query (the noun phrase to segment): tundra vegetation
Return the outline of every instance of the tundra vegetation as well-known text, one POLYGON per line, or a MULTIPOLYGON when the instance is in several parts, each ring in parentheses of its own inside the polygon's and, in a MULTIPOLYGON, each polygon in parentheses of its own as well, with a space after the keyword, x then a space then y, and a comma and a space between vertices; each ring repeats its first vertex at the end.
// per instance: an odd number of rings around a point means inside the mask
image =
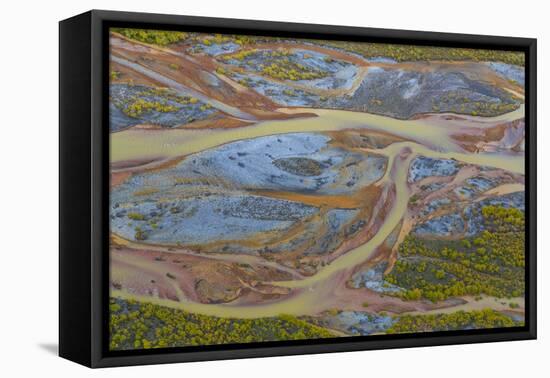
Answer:
POLYGON ((145 29, 117 28, 112 28, 111 31, 118 33, 126 37, 140 42, 162 46, 166 46, 183 40, 187 38, 188 34, 184 32, 172 31, 165 31, 145 29))
POLYGON ((490 50, 458 48, 450 48, 426 46, 418 46, 375 43, 364 43, 341 41, 323 41, 322 45, 329 46, 358 54, 366 58, 378 58, 382 57, 392 59, 399 62, 412 61, 454 61, 501 62, 520 66, 524 66, 525 62, 525 54, 511 51, 490 50))
POLYGON ((447 314, 443 313, 439 314, 405 315, 398 317, 396 322, 392 326, 385 331, 389 334, 404 333, 432 332, 437 331, 447 331, 467 329, 483 329, 513 327, 519 327, 524 325, 524 321, 518 321, 491 309, 482 309, 484 310, 462 311, 447 314))
MULTIPOLYGON (((525 54, 511 51, 437 47, 429 46, 418 46, 391 44, 337 41, 304 40, 310 43, 340 49, 360 55, 366 58, 378 58, 382 57, 392 59, 399 62, 412 61, 466 61, 489 62, 499 62, 521 66, 525 66, 525 54)), ((288 43, 292 44, 296 41, 283 38, 275 37, 215 34, 205 37, 197 33, 191 33, 175 31, 165 31, 145 29, 113 28, 111 30, 126 37, 137 41, 161 46, 165 46, 191 38, 195 42, 207 45, 234 42, 241 46, 250 46, 267 42, 288 43)))
POLYGON ((216 111, 209 103, 200 102, 197 98, 177 92, 170 88, 156 87, 141 85, 133 85, 125 83, 118 83, 111 86, 110 94, 111 110, 115 110, 120 114, 111 113, 111 130, 116 131, 137 124, 151 124, 169 128, 188 124, 194 121, 205 119, 213 115, 216 111))
POLYGON ((385 276, 386 282, 406 289, 394 294, 408 300, 428 299, 435 302, 458 296, 471 295, 476 296, 482 294, 498 297, 518 297, 524 295, 525 285, 524 279, 525 251, 524 213, 517 209, 489 205, 482 208, 484 230, 477 235, 459 240, 449 240, 427 239, 412 235, 408 235, 399 247, 399 256, 391 273, 385 276))
MULTIPOLYGON (((118 99, 113 103, 127 115, 133 118, 138 118, 144 114, 152 112, 152 111, 164 113, 174 112, 178 111, 180 107, 173 104, 185 106, 196 104, 198 100, 190 96, 184 96, 176 94, 172 91, 166 88, 149 88, 138 92, 128 98, 118 99), (159 98, 159 100, 151 99, 151 97, 155 98, 159 98)), ((211 107, 209 104, 204 104, 205 110, 211 107)))
MULTIPOLYGON (((110 298, 110 349, 115 350, 125 350, 193 346, 222 344, 245 343, 263 341, 298 340, 322 338, 332 338, 337 336, 334 332, 318 324, 317 319, 311 317, 299 318, 295 316, 282 314, 276 317, 249 319, 222 318, 191 313, 154 304, 118 298, 110 298)), ((466 329, 480 329, 524 326, 524 322, 517 320, 491 309, 460 311, 452 313, 409 315, 398 315, 384 325, 382 329, 386 334, 443 331, 466 329)), ((364 319, 375 319, 378 317, 365 313, 354 314, 364 319)), ((342 313, 338 310, 334 309, 326 315, 337 317, 342 313)), ((388 317, 384 312, 379 316, 388 317)))
POLYGON ((291 315, 282 314, 276 317, 253 319, 236 319, 207 316, 161 306, 154 304, 116 298, 110 298, 110 348, 114 350, 141 349, 202 345, 244 343, 264 341, 291 340, 297 340, 336 337, 333 333, 328 330, 312 324, 291 315))
POLYGON ((295 81, 302 80, 310 80, 322 78, 328 76, 328 73, 302 64, 291 59, 292 53, 288 50, 262 50, 253 49, 249 50, 244 50, 231 54, 222 55, 221 59, 223 62, 230 63, 233 61, 244 64, 245 67, 257 71, 263 75, 274 79, 295 81), (266 63, 260 63, 256 66, 247 64, 251 60, 259 60, 266 63))
POLYGON ((474 116, 483 116, 488 117, 510 112, 517 109, 519 105, 522 101, 514 96, 510 96, 498 102, 478 101, 474 101, 466 96, 463 96, 456 92, 451 91, 440 96, 432 99, 432 111, 437 112, 444 112, 446 111, 461 114, 468 114, 474 116))

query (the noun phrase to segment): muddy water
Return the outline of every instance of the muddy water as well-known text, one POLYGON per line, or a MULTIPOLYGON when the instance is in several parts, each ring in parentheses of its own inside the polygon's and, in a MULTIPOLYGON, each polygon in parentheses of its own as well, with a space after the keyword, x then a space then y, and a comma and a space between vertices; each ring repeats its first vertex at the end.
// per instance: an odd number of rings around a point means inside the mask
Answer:
POLYGON ((489 190, 488 190, 482 194, 484 194, 484 196, 493 195, 504 195, 525 190, 525 185, 520 183, 511 183, 509 184, 504 184, 489 190))
MULTIPOLYGON (((495 166, 499 164, 513 164, 515 173, 523 163, 523 156, 504 156, 506 162, 498 163, 503 156, 496 154, 467 154, 454 140, 451 135, 455 130, 444 120, 400 120, 389 117, 364 113, 337 110, 307 109, 307 111, 316 113, 318 117, 260 122, 251 126, 233 129, 199 130, 181 129, 159 130, 139 130, 133 129, 111 134, 111 162, 152 158, 167 158, 189 154, 238 140, 294 132, 317 132, 342 130, 352 128, 386 132, 408 139, 426 147, 432 151, 463 153, 456 156, 457 160, 465 159, 464 162, 495 166)), ((498 117, 468 117, 467 126, 473 128, 484 128, 488 124, 513 121, 524 117, 524 108, 522 106, 515 111, 498 117)))
MULTIPOLYGON (((391 208, 376 234, 367 242, 341 256, 312 276, 304 279, 272 283, 294 289, 293 294, 277 302, 242 306, 231 304, 204 304, 186 301, 178 302, 158 298, 140 297, 130 293, 113 290, 112 295, 143 300, 192 312, 224 317, 252 318, 278 315, 284 313, 297 315, 312 314, 330 308, 335 296, 335 288, 342 284, 342 280, 354 267, 368 259, 376 249, 390 234, 404 217, 410 195, 407 178, 410 163, 415 156, 422 155, 433 158, 453 158, 463 162, 506 169, 518 173, 523 173, 525 159, 520 155, 488 153, 474 154, 466 153, 450 138, 451 130, 443 124, 426 123, 421 120, 397 120, 387 117, 368 114, 334 110, 315 110, 319 117, 276 121, 268 121, 244 128, 228 130, 167 130, 157 131, 129 130, 111 135, 112 162, 136 158, 185 155, 237 140, 293 132, 308 132, 341 130, 349 128, 362 128, 395 134, 412 141, 393 144, 383 149, 369 150, 389 157, 388 171, 378 185, 395 185, 396 196, 391 208)), ((523 111, 517 111, 498 117, 498 121, 510 121, 523 117, 523 111)), ((489 120, 485 118, 479 121, 480 127, 489 120)))

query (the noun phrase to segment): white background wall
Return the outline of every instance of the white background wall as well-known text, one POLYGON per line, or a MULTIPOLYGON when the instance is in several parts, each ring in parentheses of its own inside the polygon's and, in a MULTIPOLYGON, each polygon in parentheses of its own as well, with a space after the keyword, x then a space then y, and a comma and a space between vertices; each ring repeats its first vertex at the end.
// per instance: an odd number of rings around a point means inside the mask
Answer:
POLYGON ((550 244, 547 215, 550 211, 550 203, 545 195, 549 190, 549 175, 545 164, 550 164, 548 115, 546 111, 548 80, 550 27, 544 1, 492 1, 470 0, 451 1, 359 1, 343 0, 323 1, 273 0, 269 1, 221 0, 170 1, 134 0, 127 1, 83 0, 69 2, 6 0, 1 4, 0 91, 0 199, 0 375, 4 377, 35 376, 85 377, 89 376, 120 377, 279 377, 341 377, 352 375, 359 377, 519 377, 528 372, 540 377, 548 373, 550 353, 548 314, 548 301, 543 300, 549 281, 550 264, 546 253, 550 244), (539 341, 531 341, 317 355, 98 370, 93 371, 56 357, 57 339, 58 155, 58 21, 93 8, 165 13, 408 29, 533 37, 539 38, 538 85, 539 120, 538 124, 539 144, 539 341))

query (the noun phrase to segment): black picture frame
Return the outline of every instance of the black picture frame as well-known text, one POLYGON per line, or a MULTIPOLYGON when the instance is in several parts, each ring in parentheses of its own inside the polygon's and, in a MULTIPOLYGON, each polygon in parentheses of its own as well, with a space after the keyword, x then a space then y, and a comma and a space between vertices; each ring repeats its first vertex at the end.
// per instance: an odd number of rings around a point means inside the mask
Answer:
POLYGON ((536 339, 536 136, 536 39, 335 26, 214 18, 93 10, 60 22, 59 55, 60 192, 59 259, 59 356, 90 367, 102 367, 304 354, 519 340, 536 339), (108 110, 108 30, 111 26, 260 35, 376 42, 521 51, 526 53, 526 160, 526 314, 524 327, 511 328, 355 337, 332 339, 293 341, 110 352, 107 347, 108 335, 109 257, 108 253, 109 145, 108 110))

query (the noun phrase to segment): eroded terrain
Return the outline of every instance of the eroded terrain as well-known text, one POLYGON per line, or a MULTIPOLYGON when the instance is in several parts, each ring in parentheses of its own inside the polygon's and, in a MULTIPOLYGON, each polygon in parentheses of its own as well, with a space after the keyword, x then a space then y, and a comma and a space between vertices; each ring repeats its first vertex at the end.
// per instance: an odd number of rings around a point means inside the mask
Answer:
POLYGON ((444 330, 519 326, 524 320, 525 267, 524 76, 521 58, 516 53, 412 47, 276 39, 272 38, 116 29, 111 32, 111 79, 110 102, 111 157, 110 220, 111 349, 126 349, 444 330))

